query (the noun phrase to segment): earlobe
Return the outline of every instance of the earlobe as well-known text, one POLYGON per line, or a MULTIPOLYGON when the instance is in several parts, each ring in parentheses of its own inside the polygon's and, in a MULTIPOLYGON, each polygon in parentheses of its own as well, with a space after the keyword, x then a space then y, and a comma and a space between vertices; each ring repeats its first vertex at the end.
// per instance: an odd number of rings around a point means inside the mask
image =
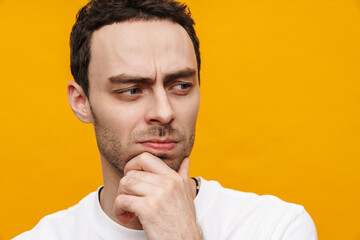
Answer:
POLYGON ((88 99, 80 85, 74 81, 70 81, 67 87, 67 92, 70 105, 72 110, 76 116, 79 120, 85 123, 92 123, 93 121, 92 115, 88 99))

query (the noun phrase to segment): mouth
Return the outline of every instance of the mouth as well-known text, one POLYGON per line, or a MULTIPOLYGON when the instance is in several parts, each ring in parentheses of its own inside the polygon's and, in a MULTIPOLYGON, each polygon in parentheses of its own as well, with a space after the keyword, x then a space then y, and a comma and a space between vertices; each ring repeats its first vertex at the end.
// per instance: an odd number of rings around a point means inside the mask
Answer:
POLYGON ((173 140, 169 139, 151 139, 149 140, 138 142, 146 148, 155 150, 163 152, 169 151, 173 149, 177 146, 178 141, 173 140))

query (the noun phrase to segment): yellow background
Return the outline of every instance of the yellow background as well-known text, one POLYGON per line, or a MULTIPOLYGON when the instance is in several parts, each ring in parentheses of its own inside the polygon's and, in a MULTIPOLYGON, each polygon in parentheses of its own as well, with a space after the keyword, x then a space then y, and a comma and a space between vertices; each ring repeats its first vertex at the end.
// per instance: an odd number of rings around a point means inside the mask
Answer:
MULTIPOLYGON (((188 2, 197 24, 196 28, 201 41, 202 63, 202 100, 198 123, 196 144, 191 158, 191 176, 200 175, 207 179, 217 179, 226 187, 263 194, 273 194, 285 200, 304 205, 316 224, 320 239, 360 239, 360 162, 360 2, 353 0, 245 0, 237 1, 193 0, 188 2)), ((1 154, 0 177, 1 186, 0 201, 0 240, 8 239, 34 226, 42 216, 69 207, 102 184, 100 164, 92 126, 83 124, 75 118, 69 107, 66 92, 67 81, 72 80, 69 68, 69 34, 77 11, 86 1, 81 0, 51 1, 0 0, 0 112, 0 148, 1 154)))

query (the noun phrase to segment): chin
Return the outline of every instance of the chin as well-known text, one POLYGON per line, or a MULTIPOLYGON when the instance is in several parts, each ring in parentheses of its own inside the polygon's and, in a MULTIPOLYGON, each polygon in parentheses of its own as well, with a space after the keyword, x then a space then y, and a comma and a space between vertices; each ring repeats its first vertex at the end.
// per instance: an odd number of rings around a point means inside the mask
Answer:
POLYGON ((183 160, 187 157, 189 156, 179 156, 175 158, 165 158, 163 159, 161 158, 167 165, 175 171, 177 172, 178 171, 183 160))

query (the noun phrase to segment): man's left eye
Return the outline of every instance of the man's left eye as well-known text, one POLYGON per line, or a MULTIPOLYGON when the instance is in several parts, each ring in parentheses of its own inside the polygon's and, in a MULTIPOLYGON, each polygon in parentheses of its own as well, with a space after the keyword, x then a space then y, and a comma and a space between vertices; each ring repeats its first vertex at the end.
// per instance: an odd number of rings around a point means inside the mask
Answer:
POLYGON ((185 83, 181 84, 179 84, 174 86, 174 89, 179 90, 185 90, 189 88, 190 88, 191 84, 185 83))

